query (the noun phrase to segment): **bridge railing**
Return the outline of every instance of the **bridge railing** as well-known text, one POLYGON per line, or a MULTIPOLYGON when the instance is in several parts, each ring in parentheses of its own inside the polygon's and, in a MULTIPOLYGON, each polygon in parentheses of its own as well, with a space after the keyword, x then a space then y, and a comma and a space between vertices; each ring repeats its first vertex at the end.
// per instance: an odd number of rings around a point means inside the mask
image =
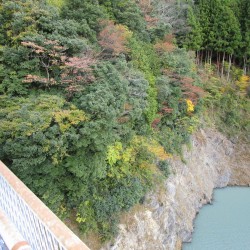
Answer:
POLYGON ((13 223, 24 238, 29 244, 33 250, 90 250, 66 225, 30 190, 25 186, 23 182, 19 179, 0 161, 0 209, 5 213, 12 223, 13 223))

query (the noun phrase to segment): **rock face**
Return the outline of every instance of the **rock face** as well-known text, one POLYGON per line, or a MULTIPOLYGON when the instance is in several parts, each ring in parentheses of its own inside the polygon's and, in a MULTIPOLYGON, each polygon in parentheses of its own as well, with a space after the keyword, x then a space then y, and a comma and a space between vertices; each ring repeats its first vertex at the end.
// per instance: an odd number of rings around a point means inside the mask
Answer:
POLYGON ((213 189, 224 187, 228 185, 250 185, 250 181, 249 148, 245 145, 237 145, 235 141, 231 141, 221 134, 211 129, 201 130, 192 137, 192 150, 185 149, 183 158, 185 163, 179 159, 171 159, 172 173, 173 173, 159 190, 149 194, 142 209, 130 215, 130 218, 124 223, 119 225, 120 231, 113 244, 109 244, 101 249, 104 250, 150 250, 154 249, 161 250, 168 250, 181 249, 182 242, 188 242, 192 240, 193 225, 193 221, 200 208, 205 204, 212 202, 213 189))

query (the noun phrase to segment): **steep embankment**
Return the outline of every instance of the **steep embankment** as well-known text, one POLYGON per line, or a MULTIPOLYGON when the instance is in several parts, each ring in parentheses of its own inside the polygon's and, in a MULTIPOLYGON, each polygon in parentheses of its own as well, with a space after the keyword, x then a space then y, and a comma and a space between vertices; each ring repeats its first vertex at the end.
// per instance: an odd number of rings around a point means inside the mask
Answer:
POLYGON ((184 154, 185 164, 179 159, 173 159, 171 164, 173 173, 162 188, 157 193, 153 193, 148 196, 143 208, 126 218, 126 223, 120 225, 120 232, 114 243, 101 249, 134 249, 138 250, 167 249, 181 249, 181 241, 191 241, 191 234, 193 230, 193 221, 198 211, 203 205, 212 201, 212 197, 213 189, 217 187, 224 187, 228 185, 250 185, 249 145, 239 144, 229 140, 223 134, 211 129, 207 129, 198 131, 192 138, 192 150, 185 149, 184 154))

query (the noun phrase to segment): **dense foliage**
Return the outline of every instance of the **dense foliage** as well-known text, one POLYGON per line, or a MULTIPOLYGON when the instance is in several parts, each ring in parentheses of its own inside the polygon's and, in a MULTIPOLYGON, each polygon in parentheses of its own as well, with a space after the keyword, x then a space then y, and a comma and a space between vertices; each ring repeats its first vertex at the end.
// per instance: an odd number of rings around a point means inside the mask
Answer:
POLYGON ((239 66, 243 69, 244 74, 249 73, 250 61, 250 1, 246 0, 197 0, 190 4, 186 12, 187 22, 189 28, 183 32, 178 34, 179 44, 187 48, 197 52, 197 61, 211 63, 211 61, 216 62, 217 71, 222 75, 227 75, 227 79, 229 81, 232 67, 232 63, 239 66))
MULTIPOLYGON (((212 42, 205 39, 206 26, 199 24, 207 11, 205 1, 196 1, 199 11, 191 4, 187 6, 187 1, 168 1, 126 0, 122 1, 114 0, 105 1, 99 0, 50 0, 46 1, 24 0, 2 0, 0 6, 0 158, 54 211, 63 218, 71 218, 84 233, 97 232, 102 240, 109 239, 115 233, 119 213, 142 201, 147 191, 160 183, 163 178, 169 175, 169 167, 168 158, 173 154, 181 154, 181 145, 189 141, 189 136, 199 124, 198 113, 202 107, 202 98, 205 94, 198 76, 194 57, 191 53, 187 53, 186 48, 202 51, 212 50, 212 42), (185 12, 188 18, 188 24, 192 29, 177 30, 178 22, 170 16, 177 13, 181 21, 185 20, 185 12), (174 36, 170 33, 171 27, 176 33, 184 48, 178 48, 174 36)), ((230 39, 235 38, 226 47, 222 41, 217 47, 219 52, 232 53, 237 51, 237 60, 249 54, 247 42, 248 30, 248 20, 240 14, 245 7, 240 5, 237 17, 231 15, 234 1, 228 1, 224 18, 232 17, 235 26, 230 25, 230 39), (242 30, 238 32, 232 31, 235 27, 242 30), (241 46, 236 45, 241 41, 241 46)), ((242 71, 234 76, 238 83, 238 88, 245 93, 249 79, 241 79, 242 71)), ((210 35, 214 43, 219 42, 218 37, 210 35)), ((227 116, 231 122, 235 113, 227 116)), ((214 93, 207 87, 210 97, 214 93)), ((248 5, 246 0, 239 3, 248 5)), ((227 106, 227 100, 219 99, 224 101, 227 106)))

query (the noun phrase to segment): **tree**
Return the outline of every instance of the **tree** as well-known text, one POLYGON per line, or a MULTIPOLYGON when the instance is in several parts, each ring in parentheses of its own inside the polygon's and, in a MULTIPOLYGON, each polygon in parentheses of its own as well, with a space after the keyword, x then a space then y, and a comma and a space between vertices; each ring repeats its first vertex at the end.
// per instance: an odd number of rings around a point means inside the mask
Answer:
POLYGON ((60 85, 62 86, 66 84, 66 92, 70 98, 74 92, 80 91, 81 86, 84 83, 92 82, 95 79, 91 73, 91 66, 95 64, 96 60, 91 52, 86 53, 82 53, 80 57, 71 57, 67 56, 65 52, 68 49, 64 46, 61 46, 58 41, 54 41, 46 39, 39 42, 40 45, 34 42, 26 41, 21 42, 22 45, 30 50, 29 57, 37 59, 40 63, 40 74, 29 74, 25 76, 24 83, 38 83, 46 87, 51 87, 55 85, 60 85), (41 74, 45 70, 45 77, 41 74))
POLYGON ((104 48, 104 52, 113 54, 114 55, 119 55, 120 53, 124 53, 129 51, 129 49, 127 45, 128 43, 129 38, 131 38, 132 34, 133 33, 128 30, 128 28, 120 24, 115 25, 113 21, 103 21, 102 23, 104 26, 103 30, 100 32, 99 37, 99 44, 104 48))
POLYGON ((99 0, 100 5, 104 6, 107 12, 110 19, 115 21, 117 24, 121 24, 126 26, 139 37, 143 40, 147 41, 149 40, 149 36, 146 31, 146 22, 144 18, 143 14, 141 10, 134 0, 126 0, 122 1, 116 0, 99 0))
POLYGON ((78 34, 83 36, 88 39, 92 41, 96 41, 96 35, 100 32, 100 28, 99 21, 106 18, 107 17, 103 11, 97 0, 83 0, 85 1, 79 0, 66 0, 65 3, 62 8, 61 11, 62 18, 66 19, 70 19, 76 21, 79 25, 78 30, 78 34))
POLYGON ((54 95, 49 95, 31 96, 27 98, 15 97, 11 98, 2 95, 0 104, 1 108, 0 137, 0 155, 2 160, 7 163, 12 170, 41 198, 55 211, 57 211, 64 199, 63 188, 62 190, 61 180, 67 171, 62 164, 64 158, 73 153, 75 149, 74 142, 80 136, 77 131, 87 119, 85 114, 82 110, 78 110, 75 106, 67 107, 67 103, 64 99, 54 95))
POLYGON ((247 74, 245 73, 249 72, 249 67, 250 47, 250 23, 249 19, 250 11, 250 5, 249 1, 245 0, 241 0, 239 3, 240 14, 239 18, 240 26, 242 37, 242 44, 240 48, 238 49, 237 53, 240 58, 243 58, 243 64, 242 62, 244 74, 247 74))
POLYGON ((37 3, 33 5, 33 1, 29 0, 21 1, 16 0, 12 1, 4 1, 4 3, 1 3, 0 14, 1 27, 0 28, 0 45, 15 45, 19 43, 23 36, 30 35, 28 34, 34 33, 37 27, 37 21, 39 14, 41 11, 39 8, 37 3))
MULTIPOLYGON (((198 32, 199 28, 195 22, 194 16, 193 18, 190 12, 189 16, 189 20, 193 22, 193 28, 190 34, 202 34, 202 44, 202 49, 201 53, 197 53, 199 61, 204 61, 211 64, 212 60, 215 59, 217 60, 217 72, 224 76, 225 69, 225 61, 228 61, 227 74, 227 80, 230 76, 230 71, 233 57, 237 57, 237 52, 241 45, 241 41, 242 37, 240 28, 240 24, 238 20, 239 13, 239 9, 236 2, 231 1, 215 0, 208 1, 200 0, 196 0, 194 8, 195 12, 198 22, 202 25, 200 31, 202 32, 198 32), (235 13, 232 8, 236 9, 235 13)), ((193 37, 192 41, 195 41, 195 38, 193 37)), ((187 35, 185 39, 189 39, 187 35)), ((196 40, 200 42, 200 39, 196 40)))
POLYGON ((163 41, 158 41, 154 46, 154 47, 159 54, 165 53, 166 52, 170 52, 175 51, 173 50, 177 47, 174 44, 174 39, 173 35, 169 35, 171 34, 165 36, 163 41))
MULTIPOLYGON (((203 42, 202 35, 202 29, 199 20, 198 21, 191 6, 189 6, 187 14, 187 24, 190 30, 189 31, 184 37, 182 36, 180 37, 184 40, 180 42, 182 43, 182 45, 186 48, 195 51, 200 51, 203 42)), ((197 55, 198 57, 200 56, 198 55, 197 55)))
POLYGON ((182 33, 186 33, 187 28, 185 16, 186 9, 188 5, 187 1, 163 0, 159 0, 161 1, 154 1, 155 9, 156 14, 159 19, 159 21, 167 25, 174 34, 182 33))
POLYGON ((66 57, 64 55, 64 51, 67 49, 63 46, 60 46, 58 42, 59 41, 46 40, 42 43, 42 47, 34 42, 26 41, 21 42, 22 46, 29 48, 31 52, 30 55, 31 59, 33 57, 39 59, 41 67, 42 68, 44 69, 46 73, 46 77, 44 79, 42 76, 34 75, 27 75, 24 81, 25 83, 39 82, 47 86, 58 84, 58 80, 55 78, 58 78, 61 72, 60 68, 64 65, 66 57))

